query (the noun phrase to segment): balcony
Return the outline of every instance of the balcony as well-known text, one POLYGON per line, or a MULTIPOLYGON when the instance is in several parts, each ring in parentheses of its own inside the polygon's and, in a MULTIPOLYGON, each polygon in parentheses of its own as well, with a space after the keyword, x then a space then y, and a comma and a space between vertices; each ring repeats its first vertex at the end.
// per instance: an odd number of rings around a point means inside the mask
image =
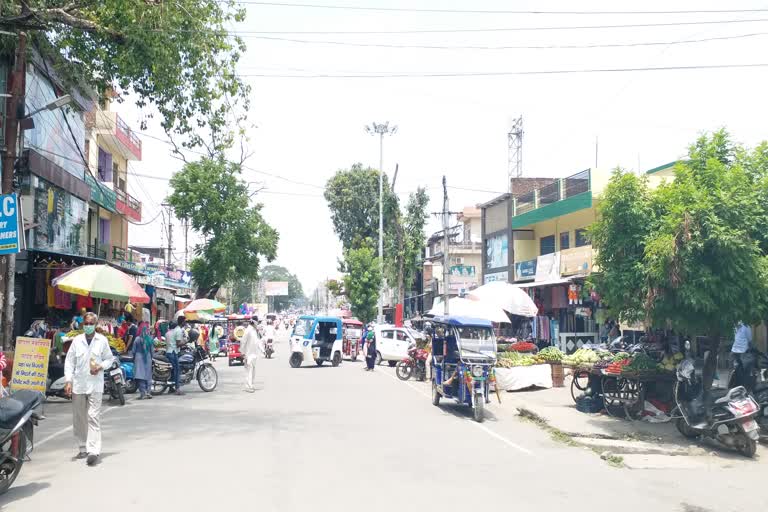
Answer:
POLYGON ((136 221, 140 222, 142 217, 142 203, 123 190, 118 189, 115 190, 116 196, 116 206, 118 211, 128 217, 136 221))
POLYGON ((514 199, 513 207, 512 228, 518 228, 570 213, 585 208, 592 207, 591 178, 591 169, 586 170, 565 178, 559 179, 552 183, 528 193, 514 199))
POLYGON ((86 127, 96 134, 101 135, 107 141, 111 151, 119 153, 124 158, 128 160, 142 160, 142 141, 138 136, 116 112, 108 111, 96 110, 91 112, 86 113, 86 127))
POLYGON ((87 245, 87 257, 97 258, 101 259, 106 260, 107 256, 106 251, 102 249, 97 245, 87 245))

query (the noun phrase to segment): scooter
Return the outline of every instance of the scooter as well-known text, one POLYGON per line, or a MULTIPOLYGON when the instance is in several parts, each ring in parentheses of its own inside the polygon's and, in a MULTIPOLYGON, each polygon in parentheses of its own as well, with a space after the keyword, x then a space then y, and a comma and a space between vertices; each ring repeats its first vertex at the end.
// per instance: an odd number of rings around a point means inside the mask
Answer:
POLYGON ((48 375, 46 393, 46 397, 55 397, 69 400, 72 398, 64 392, 65 383, 66 385, 64 374, 64 363, 61 361, 59 355, 49 362, 48 371, 48 375))
POLYGON ((120 363, 120 367, 123 371, 123 375, 125 380, 124 385, 124 392, 127 394, 132 394, 136 392, 138 388, 138 384, 135 380, 134 375, 134 358, 132 354, 119 354, 113 347, 112 351, 113 355, 120 363))
POLYGON ((273 341, 272 339, 267 339, 265 343, 265 356, 267 359, 271 359, 272 355, 274 354, 273 341))
POLYGON ((33 428, 43 416, 38 408, 42 403, 42 394, 31 390, 20 390, 7 397, 0 398, 0 494, 6 493, 20 473, 22 467, 33 447, 33 428))
POLYGON ((103 393, 113 399, 118 400, 121 406, 125 405, 124 389, 125 381, 122 369, 116 357, 110 367, 110 368, 104 371, 104 388, 103 393))
MULTIPOLYGON (((680 433, 688 438, 707 437, 714 439, 726 446, 737 450, 747 457, 754 457, 759 437, 759 427, 754 417, 759 411, 758 405, 743 386, 727 390, 711 390, 710 403, 705 403, 701 378, 696 374, 692 358, 685 358, 677 368, 677 380, 674 392, 675 401, 677 406, 672 415, 677 417, 676 426, 680 433)), ((686 341, 686 357, 691 344, 686 341)))
POLYGON ((760 427, 760 436, 763 438, 768 438, 768 374, 768 356, 755 349, 751 349, 746 353, 741 356, 741 360, 731 372, 729 380, 729 388, 735 387, 742 384, 752 395, 758 404, 760 410, 755 419, 760 427))

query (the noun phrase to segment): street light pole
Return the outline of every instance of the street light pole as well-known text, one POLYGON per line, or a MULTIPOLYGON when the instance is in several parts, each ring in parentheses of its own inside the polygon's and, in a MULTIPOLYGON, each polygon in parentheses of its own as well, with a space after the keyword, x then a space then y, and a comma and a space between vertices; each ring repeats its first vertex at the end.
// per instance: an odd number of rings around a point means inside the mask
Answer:
MULTIPOLYGON (((383 178, 384 172, 383 149, 384 134, 394 135, 397 130, 397 126, 390 127, 388 121, 382 124, 374 123, 366 127, 367 133, 374 135, 378 134, 380 139, 380 155, 379 178, 379 228, 378 251, 380 262, 380 269, 383 277, 383 224, 383 178)), ((382 324, 384 319, 383 310, 383 280, 379 292, 377 322, 382 324)))

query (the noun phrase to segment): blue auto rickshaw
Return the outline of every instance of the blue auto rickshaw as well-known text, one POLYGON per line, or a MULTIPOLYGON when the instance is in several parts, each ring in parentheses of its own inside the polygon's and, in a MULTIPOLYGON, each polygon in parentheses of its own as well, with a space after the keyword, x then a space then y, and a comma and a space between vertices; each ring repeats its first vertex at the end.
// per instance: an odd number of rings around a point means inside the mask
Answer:
POLYGON ((497 357, 497 348, 491 322, 485 320, 456 316, 437 316, 432 319, 432 404, 438 407, 441 397, 454 399, 458 403, 472 406, 474 419, 479 422, 483 422, 485 405, 489 402, 490 383, 494 378, 494 369, 497 357))
POLYGON ((292 368, 298 368, 306 361, 313 361, 317 366, 321 366, 325 361, 330 361, 333 367, 338 367, 342 360, 343 340, 343 330, 342 319, 337 317, 302 316, 296 321, 290 342, 291 354, 289 362, 292 368))

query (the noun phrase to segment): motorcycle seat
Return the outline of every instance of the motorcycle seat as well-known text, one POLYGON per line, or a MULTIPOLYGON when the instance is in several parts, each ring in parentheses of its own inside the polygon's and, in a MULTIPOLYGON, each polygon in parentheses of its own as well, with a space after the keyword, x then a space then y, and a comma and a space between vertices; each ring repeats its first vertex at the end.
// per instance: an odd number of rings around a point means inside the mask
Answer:
POLYGON ((154 355, 153 358, 154 359, 158 361, 170 364, 170 363, 166 356, 164 355, 156 354, 158 355, 154 355))
POLYGON ((727 401, 726 398, 728 394, 729 390, 727 389, 711 389, 710 395, 713 402, 717 404, 724 403, 727 401))
POLYGON ((132 354, 122 354, 124 355, 120 355, 119 358, 120 362, 134 362, 134 355, 132 354))
POLYGON ((42 394, 38 392, 30 390, 19 390, 9 397, 0 399, 0 428, 7 430, 14 428, 20 419, 30 410, 38 406, 42 401, 42 394))

